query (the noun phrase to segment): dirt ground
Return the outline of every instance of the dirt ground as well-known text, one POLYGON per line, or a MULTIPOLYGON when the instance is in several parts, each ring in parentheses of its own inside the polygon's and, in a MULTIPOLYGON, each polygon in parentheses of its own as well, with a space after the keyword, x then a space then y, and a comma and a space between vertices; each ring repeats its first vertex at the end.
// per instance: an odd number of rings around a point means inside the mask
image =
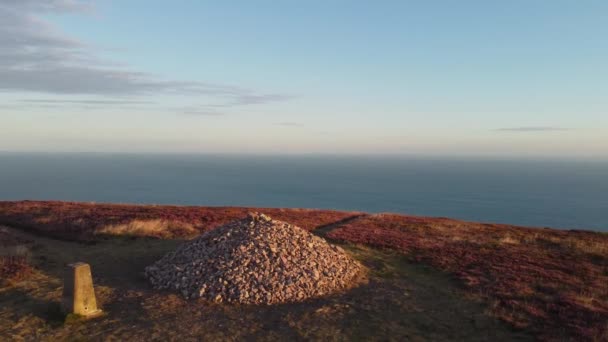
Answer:
POLYGON ((488 310, 481 303, 469 298, 461 287, 447 275, 426 266, 409 262, 401 254, 348 244, 341 245, 371 270, 368 283, 345 293, 299 303, 270 306, 244 306, 209 303, 202 300, 187 301, 172 293, 154 291, 140 274, 145 267, 176 247, 182 241, 145 238, 111 237, 94 243, 70 242, 41 237, 12 229, 14 234, 30 240, 31 262, 37 271, 25 281, 4 285, 0 289, 0 335, 3 339, 19 341, 96 340, 120 341, 125 340, 321 340, 328 341, 341 340, 412 341, 466 340, 470 341, 531 340, 531 336, 521 331, 517 331, 487 314, 488 310), (83 261, 91 264, 99 304, 105 315, 91 320, 74 319, 61 314, 59 309, 64 265, 76 261, 83 261))

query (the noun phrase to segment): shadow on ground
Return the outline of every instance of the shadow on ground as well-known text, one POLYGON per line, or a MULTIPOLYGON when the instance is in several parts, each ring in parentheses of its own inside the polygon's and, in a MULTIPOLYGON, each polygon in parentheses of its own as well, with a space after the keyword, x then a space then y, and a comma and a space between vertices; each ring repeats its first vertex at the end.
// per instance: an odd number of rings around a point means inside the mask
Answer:
POLYGON ((93 244, 61 241, 28 235, 35 243, 32 253, 33 262, 38 271, 31 279, 0 290, 0 335, 13 339, 62 340, 68 339, 165 340, 311 340, 463 340, 530 340, 531 336, 511 329, 504 324, 487 315, 483 305, 468 298, 454 281, 444 274, 423 266, 411 263, 400 254, 352 245, 342 246, 370 269, 369 282, 347 292, 304 302, 270 306, 251 306, 216 304, 203 301, 186 301, 176 294, 152 290, 140 274, 144 268, 177 246, 182 241, 118 237, 103 239, 93 244), (61 283, 64 265, 75 260, 91 263, 99 303, 106 314, 92 320, 66 323, 52 311, 61 298, 61 283))

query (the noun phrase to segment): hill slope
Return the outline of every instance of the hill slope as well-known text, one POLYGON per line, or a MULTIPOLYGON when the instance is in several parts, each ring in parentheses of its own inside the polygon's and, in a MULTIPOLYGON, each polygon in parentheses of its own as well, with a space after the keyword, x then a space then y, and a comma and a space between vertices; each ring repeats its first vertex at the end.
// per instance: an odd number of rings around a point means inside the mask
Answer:
MULTIPOLYGON (((288 332, 275 327, 269 332, 276 337, 325 338, 332 330, 335 337, 353 336, 343 328, 358 322, 361 333, 397 338, 416 336, 431 339, 496 339, 528 338, 491 322, 493 317, 501 319, 512 327, 545 339, 570 338, 589 340, 608 340, 608 234, 580 231, 538 229, 391 214, 370 215, 359 213, 298 209, 260 209, 255 210, 294 224, 340 243, 372 271, 370 285, 334 298, 272 309, 264 309, 248 328, 257 331, 262 321, 285 315, 291 317, 278 320, 296 329, 288 332), (300 335, 312 328, 312 323, 322 327, 317 335, 300 335), (455 311, 450 315, 429 312, 443 308, 455 311), (327 310, 329 322, 318 321, 327 310), (473 327, 459 321, 473 318, 473 327), (416 327, 412 327, 412 320, 422 319, 416 327), (477 308, 475 302, 483 303, 484 309, 477 308), (416 309, 426 313, 416 317, 416 309)), ((27 201, 23 202, 0 202, 0 223, 21 229, 12 231, 26 239, 34 240, 33 265, 48 288, 26 282, 5 286, 0 293, 0 329, 13 323, 8 317, 21 317, 28 312, 19 313, 11 300, 16 295, 53 301, 53 294, 60 285, 62 263, 77 259, 91 262, 103 302, 111 310, 121 308, 121 319, 133 323, 126 313, 166 319, 172 310, 195 310, 202 305, 220 322, 226 323, 232 309, 223 309, 223 315, 202 304, 186 304, 170 295, 153 292, 143 280, 135 276, 148 263, 176 246, 180 239, 187 239, 236 219, 245 217, 250 208, 226 208, 128 205, 27 201), (123 307, 130 295, 144 299, 145 315, 141 306, 123 307), (170 306, 162 308, 147 302, 159 296, 170 306)), ((62 332, 73 328, 63 326, 59 331, 48 327, 50 336, 61 337, 62 332)), ((157 327, 179 329, 159 321, 157 327)), ((240 331, 233 336, 258 336, 240 331)), ((48 326, 49 318, 42 318, 42 327, 48 326)), ((94 328, 88 323, 84 330, 94 328)))

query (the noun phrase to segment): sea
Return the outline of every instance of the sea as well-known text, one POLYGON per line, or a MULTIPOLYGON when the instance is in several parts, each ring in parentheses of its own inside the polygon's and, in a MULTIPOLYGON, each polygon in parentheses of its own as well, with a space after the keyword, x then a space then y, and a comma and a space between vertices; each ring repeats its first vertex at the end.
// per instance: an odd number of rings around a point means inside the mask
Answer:
POLYGON ((248 155, 160 155, 138 154, 34 153, 0 153, 0 200, 54 200, 146 204, 312 208, 363 211, 371 213, 388 212, 425 216, 446 217, 474 221, 566 229, 582 229, 608 232, 608 160, 569 160, 463 157, 310 155, 248 155))

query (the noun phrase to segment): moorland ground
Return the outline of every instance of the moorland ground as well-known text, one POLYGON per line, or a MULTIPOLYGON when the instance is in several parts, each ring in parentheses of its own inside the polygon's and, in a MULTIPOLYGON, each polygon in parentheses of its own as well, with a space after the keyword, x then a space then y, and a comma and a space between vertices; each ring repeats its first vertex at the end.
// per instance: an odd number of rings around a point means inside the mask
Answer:
POLYGON ((370 269, 368 283, 349 291, 300 303, 264 306, 214 304, 202 300, 188 301, 173 293, 153 290, 142 276, 143 269, 185 240, 235 219, 244 217, 251 208, 226 208, 147 206, 25 201, 21 202, 0 202, 0 240, 4 250, 28 251, 20 258, 0 257, 0 334, 16 340, 99 339, 161 339, 165 340, 212 339, 237 340, 248 339, 277 340, 282 339, 365 340, 457 340, 572 339, 601 341, 608 338, 608 233, 527 228, 390 214, 370 215, 363 213, 294 209, 254 209, 281 220, 290 222, 339 244, 370 269), (99 303, 106 313, 101 317, 86 321, 64 316, 59 309, 64 265, 75 260, 91 263, 99 303))

